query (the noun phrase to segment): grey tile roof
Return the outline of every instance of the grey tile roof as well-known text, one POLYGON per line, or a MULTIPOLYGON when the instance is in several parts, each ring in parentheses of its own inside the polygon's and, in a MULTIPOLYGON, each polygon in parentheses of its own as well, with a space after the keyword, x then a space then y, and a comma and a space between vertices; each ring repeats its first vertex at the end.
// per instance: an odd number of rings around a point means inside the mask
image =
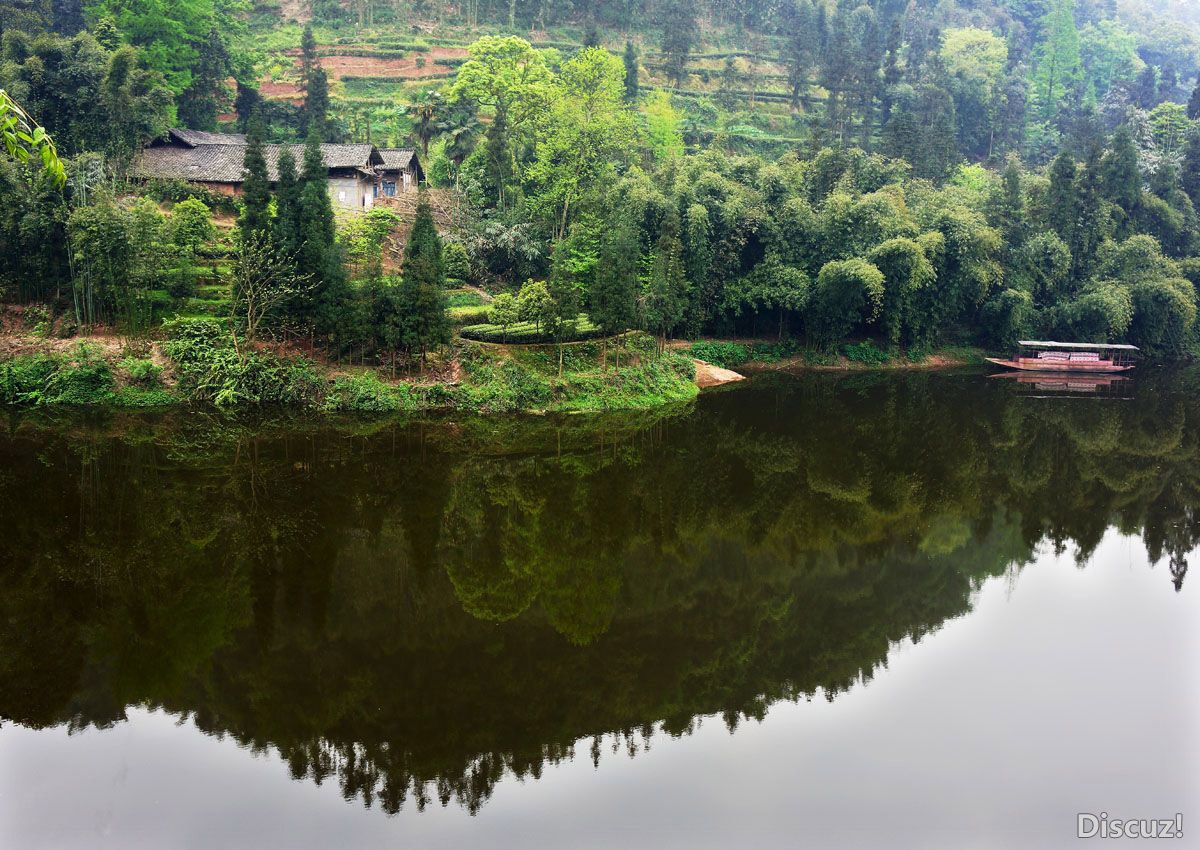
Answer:
POLYGON ((383 160, 382 169, 387 170, 401 170, 408 168, 414 157, 414 151, 411 149, 384 149, 379 149, 379 153, 383 160))
POLYGON ((174 128, 169 131, 169 136, 190 147, 194 147, 201 144, 218 144, 245 145, 247 141, 245 134, 227 134, 178 128, 174 128))
MULTIPOLYGON (((213 144, 201 143, 193 147, 171 146, 150 147, 142 151, 134 163, 134 174, 144 179, 152 178, 221 183, 239 183, 243 181, 246 146, 238 144, 213 144)), ((355 168, 369 170, 382 164, 382 158, 371 144, 324 144, 320 147, 326 168, 355 168)), ((275 181, 278 177, 277 165, 280 154, 285 147, 291 150, 298 172, 302 166, 305 145, 264 145, 269 180, 275 181)))

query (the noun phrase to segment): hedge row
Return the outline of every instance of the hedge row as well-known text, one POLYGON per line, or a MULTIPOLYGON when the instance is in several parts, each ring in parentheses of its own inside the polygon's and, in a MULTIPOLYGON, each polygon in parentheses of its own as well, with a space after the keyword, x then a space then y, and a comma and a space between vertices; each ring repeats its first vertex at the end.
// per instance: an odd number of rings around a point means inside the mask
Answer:
POLYGON ((384 59, 404 59, 411 50, 397 49, 351 48, 334 48, 318 50, 318 57, 358 57, 384 59))
POLYGON ((348 75, 341 77, 342 82, 356 83, 397 84, 418 83, 436 79, 452 79, 456 75, 452 72, 427 74, 417 77, 388 76, 348 75))
MULTIPOLYGON (((558 342, 553 335, 547 332, 544 324, 539 328, 534 322, 521 322, 510 325, 507 329, 495 324, 480 324, 463 327, 459 334, 465 339, 483 342, 526 344, 558 342)), ((574 332, 563 341, 572 342, 601 338, 607 335, 601 329, 592 324, 586 316, 581 315, 577 321, 574 332)))

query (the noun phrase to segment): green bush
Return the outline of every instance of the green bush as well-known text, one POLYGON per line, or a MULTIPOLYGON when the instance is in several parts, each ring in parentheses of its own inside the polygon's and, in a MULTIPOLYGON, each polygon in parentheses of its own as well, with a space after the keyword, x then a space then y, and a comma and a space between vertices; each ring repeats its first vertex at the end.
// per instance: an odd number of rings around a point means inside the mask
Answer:
POLYGON ((796 355, 802 351, 802 346, 797 340, 785 339, 778 341, 758 341, 748 345, 736 342, 703 340, 692 344, 689 350, 691 356, 723 368, 732 368, 748 362, 770 363, 779 361, 796 355))
POLYGON ((0 400, 7 404, 60 405, 80 406, 110 403, 114 397, 114 381, 111 368, 90 345, 81 342, 70 355, 39 354, 14 358, 0 365, 0 400))
POLYGON ((667 351, 661 356, 648 355, 634 365, 624 366, 609 373, 590 373, 582 375, 573 375, 560 387, 551 409, 561 411, 631 410, 653 407, 666 403, 684 401, 694 397, 699 392, 694 382, 695 368, 691 358, 674 351, 667 351))
POLYGON ((484 301, 478 292, 470 290, 449 290, 447 293, 447 306, 451 308, 462 307, 476 307, 484 305, 484 301))
POLYGON ((456 399, 459 405, 467 409, 477 411, 508 412, 546 409, 553 398, 553 390, 549 379, 512 360, 497 362, 485 360, 468 363, 467 369, 470 380, 459 388, 456 399))
POLYGON ((42 404, 46 387, 52 375, 56 373, 60 365, 61 358, 41 354, 18 357, 0 363, 0 400, 7 404, 42 404))
POLYGON ((126 386, 115 391, 112 398, 112 402, 115 406, 129 408, 149 408, 162 407, 174 404, 178 399, 164 388, 145 388, 137 386, 126 386))
POLYGON ((801 343, 797 340, 789 339, 770 342, 760 341, 753 344, 750 350, 749 359, 756 362, 765 363, 777 362, 795 356, 803 350, 801 343))
POLYGON ((471 273, 469 257, 465 247, 459 242, 448 242, 444 244, 443 255, 444 267, 447 278, 460 281, 466 281, 471 279, 471 273))
POLYGON ((187 399, 212 403, 219 407, 233 407, 245 405, 278 405, 302 407, 319 407, 325 392, 324 382, 311 363, 303 359, 287 360, 268 353, 235 349, 230 335, 219 322, 201 319, 177 319, 163 324, 168 336, 163 348, 175 365, 181 391, 187 399))
POLYGON ((739 343, 718 341, 702 341, 691 344, 690 350, 691 356, 723 368, 731 368, 746 362, 750 359, 750 353, 746 346, 739 343))
POLYGON ((215 210, 235 216, 240 210, 240 202, 232 196, 214 192, 197 185, 181 180, 153 179, 147 182, 145 189, 146 196, 158 201, 170 201, 176 203, 190 199, 196 199, 203 202, 210 210, 215 210))
POLYGON ((374 372, 367 372, 356 375, 336 378, 325 399, 321 409, 330 412, 359 412, 382 413, 416 410, 423 406, 421 394, 412 387, 405 384, 394 385, 385 383, 374 372))
POLYGON ((118 365, 126 374, 131 384, 147 389, 161 387, 161 376, 163 369, 148 359, 127 357, 118 365))
MULTIPOLYGON (((520 322, 509 325, 506 332, 501 326, 483 323, 463 327, 459 333, 463 338, 482 342, 526 344, 552 343, 556 341, 543 323, 540 327, 533 322, 520 322)), ((577 320, 573 333, 563 341, 570 342, 601 338, 607 335, 604 331, 591 323, 586 315, 581 314, 577 320)))
POLYGON ((888 353, 880 349, 869 339, 858 343, 848 344, 843 347, 842 354, 851 362, 874 366, 882 365, 890 360, 888 353))
POLYGON ((487 323, 490 317, 488 308, 483 306, 458 306, 448 308, 447 314, 452 322, 459 325, 476 326, 487 323))

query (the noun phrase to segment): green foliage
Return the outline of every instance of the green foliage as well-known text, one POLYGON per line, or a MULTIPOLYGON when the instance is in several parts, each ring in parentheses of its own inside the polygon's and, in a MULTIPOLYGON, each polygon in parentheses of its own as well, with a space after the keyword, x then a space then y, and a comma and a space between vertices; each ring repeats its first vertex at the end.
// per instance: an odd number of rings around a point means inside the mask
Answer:
POLYGON ((846 359, 853 363, 857 363, 869 366, 879 366, 888 362, 890 358, 887 352, 880 349, 869 340, 847 345, 842 348, 842 352, 846 359))
POLYGON ((423 407, 424 399, 417 389, 407 384, 384 383, 374 372, 362 372, 351 376, 342 376, 335 379, 322 404, 322 409, 327 412, 387 413, 402 411, 415 411, 423 407))
POLYGON ((708 362, 723 368, 733 368, 751 359, 750 350, 744 345, 736 342, 703 340, 691 344, 689 351, 692 357, 708 362))
POLYGON ((485 325, 482 307, 440 298, 444 281, 473 279, 492 290, 543 280, 545 292, 517 301, 539 337, 567 338, 581 309, 609 336, 639 326, 659 335, 774 336, 834 350, 846 337, 870 334, 888 348, 927 348, 949 338, 994 344, 1026 326, 1051 334, 1130 333, 1180 357, 1188 346, 1159 339, 1156 328, 1186 338, 1186 293, 1168 310, 1177 269, 1159 270, 1141 294, 1148 327, 1119 306, 1134 284, 1102 267, 1107 244, 1149 234, 1175 262, 1200 252, 1200 136, 1184 102, 1198 67, 1185 33, 1169 39, 1122 13, 1077 9, 1073 0, 1009 5, 983 0, 967 14, 952 0, 938 29, 919 23, 916 8, 754 0, 736 10, 672 2, 655 9, 664 55, 646 51, 656 38, 605 0, 589 14, 569 6, 476 6, 471 14, 555 32, 554 42, 489 35, 470 45, 466 59, 438 60, 450 81, 330 83, 318 54, 393 60, 439 45, 459 45, 457 38, 398 36, 396 10, 365 6, 352 33, 333 4, 317 4, 315 31, 220 3, 98 0, 87 13, 92 32, 66 38, 5 19, 0 85, 47 128, 66 153, 104 152, 67 161, 70 184, 59 194, 53 180, 7 161, 0 170, 0 253, 22 260, 0 271, 6 297, 44 301, 69 293, 78 324, 114 323, 136 333, 172 310, 228 315, 234 305, 221 294, 228 268, 195 260, 230 255, 190 196, 216 210, 240 210, 240 232, 269 233, 276 255, 313 279, 277 310, 280 325, 304 332, 331 357, 427 353, 448 338, 448 321, 485 325), (381 144, 416 138, 431 184, 453 184, 463 192, 437 271, 385 282, 379 248, 389 214, 379 209, 336 225, 318 145, 353 130, 359 140, 381 144), (166 223, 146 206, 122 200, 136 152, 174 122, 215 129, 215 116, 233 107, 249 131, 244 202, 180 185, 149 184, 146 194, 177 201, 166 223), (293 54, 262 55, 298 46, 305 110, 248 93, 259 71, 289 81, 293 54), (272 197, 261 141, 297 138, 309 137, 299 177, 289 151, 280 155, 278 188, 272 197), (850 284, 838 263, 868 262, 883 275, 882 290, 850 284), (590 34, 583 49, 560 39, 581 29, 590 34), (624 58, 599 45, 625 43, 624 58))
POLYGON ((1022 339, 1027 339, 1033 329, 1035 318, 1035 311, 1033 299, 1028 291, 1010 288, 1004 290, 987 301, 983 307, 984 326, 987 330, 989 343, 998 348, 1010 348, 1022 339))
POLYGON ((248 143, 244 156, 244 167, 245 177, 242 186, 243 209, 238 221, 239 234, 243 241, 267 234, 270 228, 270 204, 271 198, 268 172, 263 145, 263 129, 256 118, 248 128, 247 139, 248 143))
POLYGON ((1056 118, 1060 110, 1073 98, 1078 99, 1082 93, 1082 62, 1079 35, 1075 22, 1075 0, 1049 0, 1047 10, 1040 23, 1042 38, 1034 56, 1033 83, 1033 98, 1042 120, 1050 121, 1056 118))
MULTIPOLYGON (((463 338, 483 342, 525 344, 554 342, 558 340, 555 333, 543 322, 525 320, 512 322, 506 326, 502 322, 495 321, 488 324, 469 325, 460 329, 459 333, 463 338)), ((563 343, 601 338, 609 335, 604 330, 593 324, 585 314, 579 314, 575 320, 570 323, 571 329, 561 338, 563 343)))
POLYGON ((38 124, 0 87, 0 134, 8 155, 20 162, 27 162, 33 154, 41 160, 43 168, 56 184, 61 186, 66 180, 65 172, 58 155, 55 143, 43 127, 38 124))
POLYGON ((80 342, 69 354, 41 354, 15 357, 0 363, 0 402, 7 404, 43 406, 49 405, 82 406, 103 405, 113 401, 114 379, 111 368, 92 346, 80 342))
POLYGON ((877 318, 882 309, 885 290, 883 273, 868 261, 857 258, 827 263, 821 268, 812 297, 812 307, 808 315, 810 331, 819 339, 830 343, 843 338, 877 318))
POLYGON ((448 290, 446 302, 448 308, 469 307, 476 307, 481 306, 485 303, 483 298, 480 293, 473 290, 448 290))
POLYGON ((490 325, 501 328, 502 342, 506 339, 508 329, 519 321, 520 315, 520 310, 518 302, 510 293, 501 293, 493 299, 487 312, 487 320, 490 325))
POLYGON ((216 12, 213 0, 98 0, 88 8, 93 17, 104 16, 110 20, 127 43, 140 48, 151 68, 163 74, 175 94, 183 93, 193 82, 195 68, 200 57, 200 50, 213 26, 216 12))
POLYGON ((175 204, 171 211, 170 222, 171 238, 175 245, 197 253, 208 243, 215 239, 216 233, 210 209, 200 199, 188 198, 175 204))
POLYGON ((550 379, 510 359, 498 362, 485 360, 468 363, 467 370, 471 380, 462 389, 458 402, 467 410, 501 412, 545 410, 554 395, 550 379))
POLYGON ((170 202, 178 204, 186 200, 194 199, 200 201, 211 211, 217 211, 230 215, 239 214, 241 207, 234 197, 210 191, 204 187, 177 180, 152 179, 146 182, 144 188, 145 196, 161 202, 170 202))
POLYGON ((319 404, 324 390, 323 382, 311 364, 302 360, 286 360, 265 352, 239 350, 234 339, 220 323, 202 320, 180 319, 164 324, 167 339, 163 346, 175 369, 180 393, 189 400, 210 403, 223 408, 250 406, 280 406, 311 407, 319 404))
MULTIPOLYGON (((397 213, 385 207, 374 207, 364 214, 355 216, 340 222, 339 241, 344 247, 352 278, 361 279, 376 279, 382 276, 382 259, 383 241, 402 219, 397 213)), ((281 231, 278 239, 286 244, 286 238, 281 231)), ((277 216, 276 221, 280 221, 281 216, 277 216)))
POLYGON ((413 225, 405 251, 402 280, 397 294, 401 319, 400 342, 408 351, 419 351, 423 360, 429 348, 449 342, 449 328, 446 317, 445 278, 441 239, 437 232, 427 196, 421 195, 413 225))
POLYGON ((119 366, 126 375, 131 383, 139 387, 147 389, 157 388, 161 386, 162 367, 155 364, 152 360, 133 357, 128 357, 120 362, 119 366))
POLYGON ((443 247, 443 256, 446 279, 454 281, 465 282, 472 280, 470 259, 466 249, 460 242, 446 242, 443 247))

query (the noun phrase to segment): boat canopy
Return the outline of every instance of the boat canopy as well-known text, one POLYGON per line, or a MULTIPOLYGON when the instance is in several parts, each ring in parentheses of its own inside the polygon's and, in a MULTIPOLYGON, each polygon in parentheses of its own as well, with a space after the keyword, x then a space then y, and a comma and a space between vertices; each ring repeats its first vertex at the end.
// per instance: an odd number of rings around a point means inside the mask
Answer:
POLYGON ((1139 351, 1138 347, 1126 344, 1086 343, 1043 341, 1019 341, 1019 345, 1024 347, 1042 349, 1083 350, 1108 350, 1139 351))

